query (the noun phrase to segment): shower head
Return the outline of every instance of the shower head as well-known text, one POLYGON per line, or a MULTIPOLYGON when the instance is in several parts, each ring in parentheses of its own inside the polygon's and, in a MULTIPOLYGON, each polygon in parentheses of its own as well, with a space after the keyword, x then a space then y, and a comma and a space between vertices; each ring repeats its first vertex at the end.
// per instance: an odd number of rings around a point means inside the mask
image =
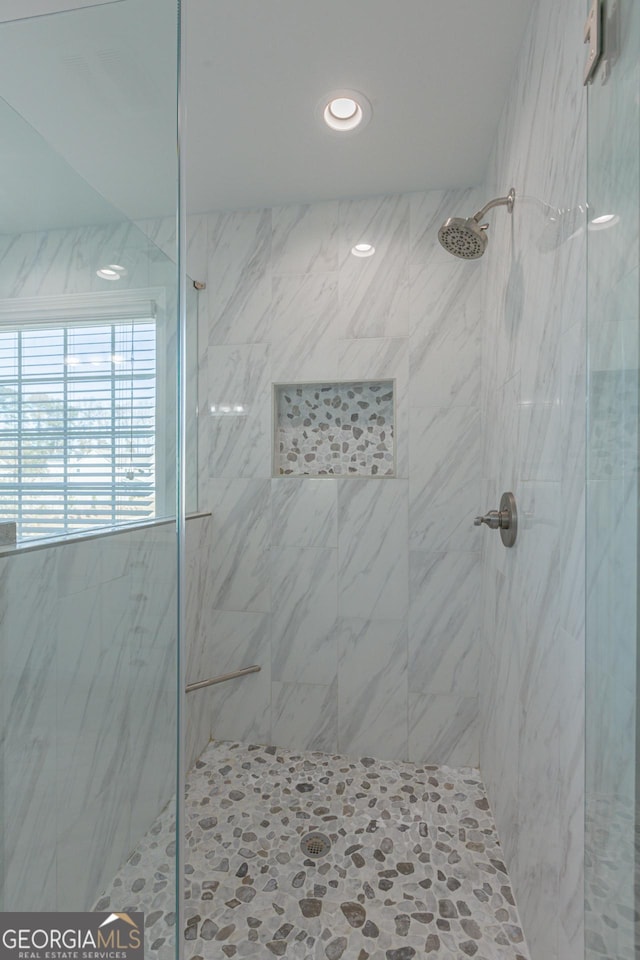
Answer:
POLYGON ((446 220, 438 232, 438 238, 442 246, 449 252, 462 259, 476 259, 482 256, 488 244, 488 239, 486 234, 487 224, 482 225, 474 218, 467 219, 454 217, 446 220))
POLYGON ((464 259, 477 259, 483 255, 488 243, 487 230, 489 225, 481 222, 486 212, 496 206, 503 205, 507 206, 508 212, 512 212, 516 193, 512 187, 507 197, 499 198, 491 201, 471 218, 450 218, 445 221, 438 232, 438 238, 442 246, 449 252, 455 256, 464 259))

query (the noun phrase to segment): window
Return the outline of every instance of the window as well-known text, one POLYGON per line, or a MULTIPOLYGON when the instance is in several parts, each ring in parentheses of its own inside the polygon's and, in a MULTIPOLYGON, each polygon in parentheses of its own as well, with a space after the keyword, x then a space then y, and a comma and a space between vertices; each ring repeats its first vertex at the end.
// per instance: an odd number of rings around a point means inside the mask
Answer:
POLYGON ((69 534, 84 530, 142 520, 156 516, 157 485, 156 481, 157 335, 154 302, 105 304, 103 296, 94 311, 87 312, 89 304, 75 305, 74 316, 64 317, 61 308, 45 310, 49 317, 33 315, 12 322, 7 305, 0 310, 0 518, 18 523, 18 540, 69 534))

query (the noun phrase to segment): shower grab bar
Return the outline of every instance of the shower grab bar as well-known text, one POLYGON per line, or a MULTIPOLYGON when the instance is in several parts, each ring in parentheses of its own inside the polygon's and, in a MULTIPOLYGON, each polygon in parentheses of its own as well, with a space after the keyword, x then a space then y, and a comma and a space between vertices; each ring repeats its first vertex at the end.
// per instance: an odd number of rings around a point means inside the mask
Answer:
POLYGON ((252 665, 241 669, 215 677, 189 684, 186 687, 186 693, 187 693, 229 680, 245 676, 254 673, 260 672, 262 668, 258 665, 252 665))

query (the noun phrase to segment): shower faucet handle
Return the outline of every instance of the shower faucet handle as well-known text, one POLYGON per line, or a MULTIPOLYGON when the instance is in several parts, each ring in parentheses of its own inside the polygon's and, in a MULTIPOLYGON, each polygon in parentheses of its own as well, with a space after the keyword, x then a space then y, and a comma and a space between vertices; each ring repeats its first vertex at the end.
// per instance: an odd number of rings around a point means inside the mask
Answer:
POLYGON ((485 524, 491 529, 495 530, 499 529, 503 545, 510 548, 514 545, 517 534, 517 511, 515 499, 512 492, 507 492, 502 494, 499 510, 489 510, 484 516, 476 516, 473 525, 478 526, 485 524))
POLYGON ((499 511, 495 510, 489 510, 485 516, 477 516, 474 520, 474 525, 480 526, 484 523, 492 529, 496 529, 500 528, 502 524, 501 521, 502 519, 499 511))

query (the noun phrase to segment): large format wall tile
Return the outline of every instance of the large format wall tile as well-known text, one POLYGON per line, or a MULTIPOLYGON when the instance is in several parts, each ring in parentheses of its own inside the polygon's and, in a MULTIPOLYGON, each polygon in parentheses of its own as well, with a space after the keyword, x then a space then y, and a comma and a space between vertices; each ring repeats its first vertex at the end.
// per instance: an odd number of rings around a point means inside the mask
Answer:
POLYGON ((338 270, 338 201, 329 201, 324 203, 304 204, 293 204, 274 208, 272 212, 272 263, 274 275, 291 274, 322 274, 338 270))
POLYGON ((209 546, 211 538, 211 530, 212 516, 191 519, 186 525, 185 538, 185 562, 184 577, 185 591, 183 596, 185 627, 185 632, 188 639, 185 652, 186 658, 186 680, 201 678, 201 665, 204 654, 204 637, 208 624, 210 615, 207 586, 209 546))
POLYGON ((341 339, 339 343, 339 378, 346 380, 372 380, 395 379, 400 396, 405 396, 408 385, 408 350, 409 342, 407 337, 391 338, 341 339))
POLYGON ((3 635, 0 716, 4 732, 2 782, 4 824, 2 893, 0 899, 4 909, 88 910, 171 796, 175 788, 177 627, 175 529, 171 523, 91 540, 61 543, 7 557, 1 567, 0 614, 3 635))
POLYGON ((209 476, 216 478, 268 477, 271 473, 270 454, 270 406, 264 402, 270 384, 270 347, 265 344, 208 346, 208 400, 204 415, 209 421, 209 476))
POLYGON ((209 344, 242 343, 256 342, 263 339, 268 328, 271 308, 271 258, 272 222, 270 209, 238 213, 221 213, 210 216, 208 228, 209 245, 208 286, 210 315, 209 344))
POLYGON ((122 855, 129 856, 131 849, 128 830, 125 839, 122 829, 124 817, 119 796, 116 788, 111 788, 99 800, 104 809, 100 817, 95 816, 95 807, 84 814, 68 829, 57 836, 58 854, 58 910, 63 911, 91 910, 96 898, 95 893, 103 891, 123 864, 122 855))
MULTIPOLYGON (((121 283, 128 289, 143 288, 156 285, 159 276, 151 276, 151 257, 153 253, 149 239, 131 222, 126 221, 105 226, 94 226, 17 235, 10 237, 0 250, 0 272, 2 279, 0 298, 31 297, 104 291, 104 281, 96 276, 96 264, 112 261, 127 264, 127 277, 121 283)), ((168 261, 164 261, 158 268, 164 286, 168 261)))
POLYGON ((326 476, 320 479, 308 478, 289 478, 283 477, 272 480, 271 489, 272 518, 271 527, 271 542, 273 546, 310 547, 337 547, 337 481, 326 476))
POLYGON ((406 626, 402 621, 371 621, 342 618, 337 625, 338 657, 338 750, 354 757, 368 755, 386 759, 408 756, 407 702, 408 694, 406 626))
POLYGON ((202 678, 228 673, 253 665, 261 666, 260 672, 205 689, 209 706, 210 736, 217 739, 241 739, 247 742, 264 743, 270 740, 271 704, 271 622, 268 614, 213 611, 208 627, 207 653, 202 663, 202 678))
MULTIPOLYGON (((332 749, 385 750, 386 755, 408 756, 407 659, 415 660, 414 692, 439 694, 444 723, 455 723, 459 702, 475 698, 473 675, 479 637, 466 613, 447 619, 439 592, 448 566, 464 578, 463 591, 470 607, 477 596, 477 569, 468 556, 483 544, 470 522, 483 505, 480 462, 479 287, 484 265, 456 264, 437 243, 437 226, 447 215, 468 214, 482 204, 481 191, 459 190, 283 207, 208 217, 210 317, 200 336, 201 395, 211 403, 247 405, 244 422, 221 424, 202 416, 200 463, 206 457, 206 475, 201 474, 200 506, 213 512, 209 544, 200 554, 209 571, 203 596, 206 617, 197 617, 195 662, 202 663, 219 649, 215 617, 272 612, 268 625, 272 670, 272 708, 265 701, 266 673, 250 680, 256 698, 242 708, 243 682, 221 698, 213 729, 232 737, 282 737, 290 711, 296 715, 305 690, 313 703, 322 702, 327 683, 341 722, 328 725, 320 740, 332 749), (394 380, 396 477, 384 480, 275 478, 263 486, 272 469, 272 383, 361 381, 394 380), (414 563, 412 647, 406 635, 410 610, 409 545, 415 551, 445 554, 431 572, 414 563), (352 245, 370 239, 377 251, 369 260, 352 257, 352 245), (429 631, 419 636, 418 619, 429 621, 429 631), (426 595, 439 594, 434 605, 420 597, 426 595)), ((200 695, 192 708, 199 727, 205 718, 200 695)))
POLYGON ((349 478, 339 481, 338 496, 339 611, 341 616, 385 620, 403 619, 406 615, 408 594, 408 525, 407 482, 402 480, 373 480, 349 478))
POLYGON ((411 471, 409 482, 410 502, 410 549, 430 551, 457 550, 468 551, 477 545, 477 532, 473 527, 473 518, 480 510, 480 462, 481 436, 479 411, 474 407, 449 407, 445 408, 412 408, 410 414, 411 471))
POLYGON ((128 787, 128 725, 131 719, 127 712, 130 676, 130 638, 127 634, 128 616, 121 633, 117 620, 130 611, 128 589, 125 604, 120 603, 119 580, 103 589, 96 587, 60 600, 58 606, 58 637, 55 667, 58 679, 56 720, 58 761, 57 765, 56 806, 63 818, 62 829, 70 828, 80 816, 88 802, 93 804, 111 780, 119 780, 128 787), (111 616, 106 620, 105 591, 110 604, 111 616), (116 623, 115 638, 106 626, 116 623), (107 713, 111 721, 104 724, 107 713))
POLYGON ((208 491, 213 510, 212 541, 208 559, 210 576, 209 587, 212 608, 241 611, 245 610, 264 612, 270 610, 269 545, 270 480, 229 480, 210 480, 208 491))
POLYGON ((162 808, 166 803, 174 782, 171 761, 175 758, 177 719, 177 708, 175 691, 177 664, 177 583, 168 588, 162 583, 153 582, 140 589, 134 583, 133 612, 130 621, 125 626, 125 632, 132 634, 131 651, 131 665, 130 724, 128 729, 132 776, 131 785, 132 798, 131 831, 133 837, 140 836, 148 827, 148 811, 162 808))
POLYGON ((2 638, 2 674, 0 678, 0 717, 3 733, 3 762, 1 766, 3 811, 3 875, 0 881, 0 902, 5 910, 22 910, 26 905, 56 910, 56 810, 55 797, 57 761, 56 727, 57 677, 55 662, 57 609, 56 600, 56 561, 53 551, 38 552, 10 557, 4 562, 0 587, 2 638))
POLYGON ((486 188, 487 200, 515 186, 517 198, 512 217, 501 209, 492 210, 489 246, 483 258, 483 475, 491 501, 506 489, 514 490, 521 524, 515 548, 505 551, 495 536, 483 530, 483 649, 480 691, 481 718, 480 763, 513 882, 533 960, 578 960, 584 956, 582 893, 582 804, 585 570, 584 565, 584 379, 586 292, 586 92, 581 82, 585 5, 579 0, 541 0, 535 8, 497 134, 486 188))
POLYGON ((410 552, 409 659, 410 690, 417 692, 439 694, 454 694, 477 697, 480 650, 480 555, 476 553, 424 553, 410 552))
POLYGON ((338 600, 337 573, 337 553, 336 549, 274 547, 271 552, 272 604, 272 673, 274 680, 329 684, 335 680, 337 672, 337 652, 335 630, 338 600))
MULTIPOLYGON (((184 637, 186 664, 186 682, 191 683, 214 676, 221 670, 217 662, 217 649, 210 641, 211 636, 219 637, 219 631, 212 632, 212 624, 216 615, 212 608, 208 582, 212 516, 189 520, 186 527, 184 637)), ((193 691, 186 697, 184 730, 185 744, 184 754, 186 770, 190 769, 209 742, 212 734, 212 709, 219 699, 212 696, 219 689, 206 688, 198 691, 193 691)))
POLYGON ((478 710, 478 699, 454 696, 428 695, 409 693, 409 759, 416 762, 445 763, 454 766, 476 766, 479 749, 478 710))
POLYGON ((261 406, 256 409, 249 409, 246 413, 212 416, 209 438, 209 476, 213 478, 268 478, 271 474, 271 454, 269 409, 261 406))
POLYGON ((274 682, 272 689, 272 723, 271 742, 276 746, 289 745, 295 750, 314 750, 333 752, 337 737, 337 696, 336 683, 329 686, 307 684, 274 682))
POLYGON ((241 405, 246 410, 254 410, 261 407, 265 392, 268 388, 270 381, 270 351, 268 345, 260 343, 227 346, 208 346, 208 392, 209 404, 218 408, 222 405, 232 406, 241 405))
POLYGON ((410 402, 412 406, 472 406, 479 403, 481 366, 480 359, 482 314, 479 299, 480 290, 478 265, 463 263, 444 264, 427 262, 419 266, 412 266, 410 280, 411 306, 410 402))
POLYGON ((272 345, 272 378, 274 382, 333 381, 337 373, 338 337, 340 333, 338 309, 338 273, 334 272, 325 274, 312 274, 304 276, 279 276, 274 278, 273 291, 273 305, 270 338, 272 345))
POLYGON ((339 277, 340 317, 344 338, 407 336, 409 329, 408 249, 409 209, 408 199, 403 195, 358 201, 341 201, 340 206, 340 273, 339 277), (353 245, 363 242, 375 242, 376 252, 373 257, 363 259, 352 256, 350 252, 353 245))

